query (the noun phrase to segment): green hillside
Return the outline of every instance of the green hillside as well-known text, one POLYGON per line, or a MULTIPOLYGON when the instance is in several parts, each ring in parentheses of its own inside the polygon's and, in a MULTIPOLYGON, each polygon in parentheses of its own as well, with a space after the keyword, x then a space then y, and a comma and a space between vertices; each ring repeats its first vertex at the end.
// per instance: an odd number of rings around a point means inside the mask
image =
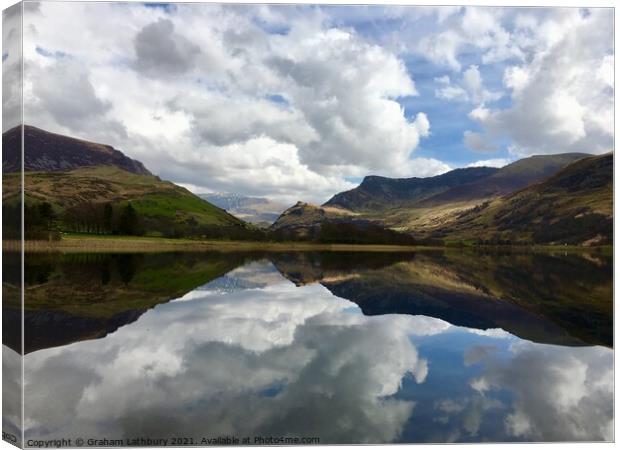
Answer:
MULTIPOLYGON (((26 172, 24 179, 26 207, 33 208, 44 203, 51 204, 54 228, 61 231, 110 232, 102 224, 101 229, 89 223, 105 220, 100 217, 104 212, 105 205, 110 205, 117 216, 130 203, 135 210, 142 223, 143 234, 154 236, 194 236, 223 237, 227 234, 236 237, 256 231, 253 227, 193 194, 186 189, 152 175, 140 175, 131 173, 114 166, 82 167, 66 172, 26 172)), ((14 179, 19 174, 5 174, 3 182, 3 200, 6 206, 16 202, 19 194, 14 179)))

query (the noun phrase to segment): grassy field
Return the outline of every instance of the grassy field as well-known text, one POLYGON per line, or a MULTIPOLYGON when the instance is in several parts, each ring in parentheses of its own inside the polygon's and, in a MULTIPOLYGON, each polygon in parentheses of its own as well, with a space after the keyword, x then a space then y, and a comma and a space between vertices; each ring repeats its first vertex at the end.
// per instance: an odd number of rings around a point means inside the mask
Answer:
MULTIPOLYGON (((571 253, 594 252, 606 255, 613 255, 613 247, 609 245, 588 247, 571 245, 530 245, 526 246, 512 245, 481 245, 466 247, 407 245, 378 245, 324 244, 309 242, 267 242, 220 240, 169 239, 169 238, 102 235, 74 234, 63 233, 61 241, 26 241, 25 251, 32 252, 94 253, 101 252, 126 253, 163 252, 249 252, 253 251, 288 252, 332 251, 337 252, 404 252, 442 250, 463 252, 480 250, 506 252, 534 252, 567 254, 571 253)), ((8 251, 20 251, 20 241, 3 241, 3 250, 8 251)))
MULTIPOLYGON (((69 252, 156 252, 177 251, 200 252, 210 251, 227 252, 252 251, 271 251, 278 252, 301 251, 355 251, 402 252, 426 249, 432 249, 432 247, 387 245, 320 244, 309 242, 264 242, 242 241, 211 240, 175 239, 152 237, 74 234, 63 234, 60 241, 26 241, 26 251, 33 252, 48 252, 52 251, 69 252)), ((3 241, 3 249, 19 251, 19 241, 3 241)))

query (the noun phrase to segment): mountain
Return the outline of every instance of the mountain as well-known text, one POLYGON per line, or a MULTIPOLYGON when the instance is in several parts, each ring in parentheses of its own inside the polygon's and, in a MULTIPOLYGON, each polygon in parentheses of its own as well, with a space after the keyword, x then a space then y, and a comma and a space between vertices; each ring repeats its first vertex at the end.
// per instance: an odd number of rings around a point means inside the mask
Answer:
POLYGON ((489 176, 469 183, 465 183, 447 190, 428 199, 424 203, 428 205, 459 201, 469 201, 477 199, 486 199, 503 195, 510 193, 547 178, 574 161, 592 155, 584 153, 565 153, 565 154, 533 156, 519 160, 505 166, 489 176))
POLYGON ((327 206, 320 206, 300 201, 291 207, 285 210, 268 229, 273 232, 278 236, 289 239, 304 240, 310 239, 314 240, 318 239, 322 227, 327 223, 338 224, 336 223, 358 224, 362 227, 369 225, 369 221, 357 219, 358 214, 343 209, 327 206))
MULTIPOLYGON (((543 181, 571 163, 589 156, 584 153, 567 153, 565 154, 534 156, 517 161, 499 169, 485 167, 457 169, 435 177, 423 178, 394 179, 372 176, 366 177, 357 188, 335 195, 320 208, 336 208, 340 217, 353 218, 357 221, 364 220, 383 225, 396 231, 408 233, 421 240, 451 238, 456 232, 463 230, 462 224, 464 217, 474 215, 496 199, 543 181)), ((287 216, 286 220, 278 219, 272 229, 296 228, 298 235, 302 233, 301 228, 312 224, 312 228, 318 228, 321 220, 330 220, 330 214, 319 215, 306 209, 287 216)), ((458 236, 473 237, 464 232, 458 236)))
POLYGON ((456 169, 441 175, 425 178, 405 178, 397 179, 375 176, 366 176, 359 186, 351 190, 336 194, 323 205, 348 209, 352 211, 362 211, 384 209, 390 206, 408 204, 428 198, 455 187, 485 179, 497 173, 500 169, 484 167, 456 169))
POLYGON ((326 206, 323 207, 316 205, 299 201, 291 207, 285 210, 271 226, 270 230, 277 231, 290 236, 301 239, 314 237, 318 232, 322 224, 327 221, 354 221, 357 214, 350 211, 334 207, 326 206))
POLYGON ((582 153, 565 153, 567 154, 533 156, 512 163, 500 169, 487 167, 480 167, 456 169, 440 175, 426 178, 405 178, 397 179, 375 176, 367 176, 358 187, 335 195, 323 205, 348 209, 352 211, 369 212, 416 204, 434 204, 458 201, 468 201, 493 197, 509 193, 546 178, 573 161, 590 155, 582 153))
POLYGON ((460 185, 415 203, 408 208, 394 208, 383 213, 384 221, 393 228, 413 232, 419 237, 426 238, 432 236, 445 236, 445 231, 457 226, 463 219, 462 215, 470 211, 476 211, 493 200, 544 180, 573 162, 591 155, 583 153, 567 153, 565 154, 533 156, 516 161, 500 169, 491 175, 473 182, 460 185))
POLYGON ((487 240, 503 240, 526 243, 558 243, 588 245, 599 244, 611 244, 613 240, 613 153, 584 158, 574 162, 544 181, 486 203, 460 215, 453 225, 437 231, 436 236, 448 236, 452 238, 487 240))
POLYGON ((250 197, 232 193, 205 193, 198 196, 221 208, 241 219, 256 225, 267 227, 273 223, 286 208, 286 205, 261 197, 250 197))
MULTIPOLYGON (((24 170, 28 172, 34 171, 41 172, 64 172, 83 167, 92 166, 114 166, 125 171, 140 175, 152 175, 139 161, 129 158, 120 151, 108 145, 99 144, 48 132, 32 126, 24 125, 24 170)), ((3 173, 12 172, 19 172, 21 168, 21 127, 17 126, 3 133, 3 173)))
POLYGON ((415 245, 415 240, 409 235, 387 228, 382 222, 370 220, 350 211, 329 206, 318 206, 302 202, 298 203, 285 211, 267 231, 271 237, 280 240, 307 240, 327 244, 339 243, 344 244, 373 244, 396 245, 415 245))
POLYGON ((426 178, 393 179, 375 176, 367 176, 357 188, 337 194, 321 206, 307 203, 300 201, 283 212, 269 229, 300 237, 307 237, 315 234, 324 222, 348 222, 384 224, 390 224, 384 220, 386 208, 408 208, 418 200, 425 199, 452 186, 489 176, 498 170, 493 168, 469 168, 455 170, 439 176, 426 178))
MULTIPOLYGON (((26 225, 33 239, 45 237, 36 235, 45 224, 45 231, 49 229, 49 221, 41 223, 40 205, 49 204, 51 208, 52 228, 59 231, 79 231, 95 233, 111 233, 111 221, 121 222, 122 213, 130 204, 135 211, 134 218, 136 234, 173 237, 188 236, 223 237, 242 237, 256 233, 255 228, 223 210, 200 198, 184 188, 153 175, 138 161, 132 160, 119 151, 108 146, 49 133, 34 127, 25 126, 26 151, 24 180, 26 209, 26 225)), ((19 196, 19 173, 5 173, 3 177, 3 207, 8 216, 13 215, 9 208, 18 208, 19 196)), ((16 167, 16 159, 19 154, 19 129, 12 129, 3 134, 3 140, 6 144, 3 155, 3 169, 11 171, 16 167)), ((134 234, 125 232, 121 230, 119 234, 134 234)))

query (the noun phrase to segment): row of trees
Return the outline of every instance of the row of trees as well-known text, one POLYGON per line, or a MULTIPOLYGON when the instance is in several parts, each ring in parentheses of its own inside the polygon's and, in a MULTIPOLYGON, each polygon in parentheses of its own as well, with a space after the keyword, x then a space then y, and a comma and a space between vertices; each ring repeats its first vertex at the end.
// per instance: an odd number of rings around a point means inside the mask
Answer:
MULTIPOLYGON (((62 213, 57 214, 50 202, 40 202, 36 203, 26 203, 23 208, 24 220, 24 231, 26 239, 38 240, 59 239, 59 231, 68 231, 101 234, 140 235, 145 233, 144 219, 130 203, 122 206, 105 203, 85 202, 66 208, 62 213)), ((3 231, 5 239, 21 239, 21 202, 3 204, 3 231)))
POLYGON ((62 216, 62 221, 64 228, 68 231, 101 234, 142 235, 145 233, 145 228, 144 219, 136 210, 131 203, 122 206, 105 203, 85 202, 66 208, 62 216))
MULTIPOLYGON (((55 215, 51 204, 45 202, 34 204, 25 204, 23 209, 24 229, 24 234, 26 239, 37 240, 57 239, 59 236, 58 232, 53 230, 54 225, 55 215)), ((12 239, 19 240, 22 236, 22 210, 20 201, 9 202, 3 202, 2 208, 3 210, 3 239, 12 239)))

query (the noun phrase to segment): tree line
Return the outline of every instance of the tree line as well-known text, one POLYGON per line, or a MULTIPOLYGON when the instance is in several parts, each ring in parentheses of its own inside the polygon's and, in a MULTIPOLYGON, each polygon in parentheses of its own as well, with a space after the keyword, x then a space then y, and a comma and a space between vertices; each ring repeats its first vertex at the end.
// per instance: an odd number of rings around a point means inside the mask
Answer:
MULTIPOLYGON (((58 214, 49 202, 42 202, 32 203, 26 202, 23 209, 24 215, 24 239, 40 240, 59 239, 59 231, 65 231, 98 234, 110 234, 139 236, 145 234, 144 218, 130 203, 119 205, 108 203, 84 202, 68 207, 58 214)), ((3 204, 3 230, 5 239, 19 239, 21 235, 21 203, 16 202, 9 204, 3 204)))
POLYGON ((123 206, 106 203, 85 202, 66 208, 60 217, 66 231, 100 234, 130 235, 139 236, 145 234, 145 228, 144 219, 133 206, 130 202, 123 206))

